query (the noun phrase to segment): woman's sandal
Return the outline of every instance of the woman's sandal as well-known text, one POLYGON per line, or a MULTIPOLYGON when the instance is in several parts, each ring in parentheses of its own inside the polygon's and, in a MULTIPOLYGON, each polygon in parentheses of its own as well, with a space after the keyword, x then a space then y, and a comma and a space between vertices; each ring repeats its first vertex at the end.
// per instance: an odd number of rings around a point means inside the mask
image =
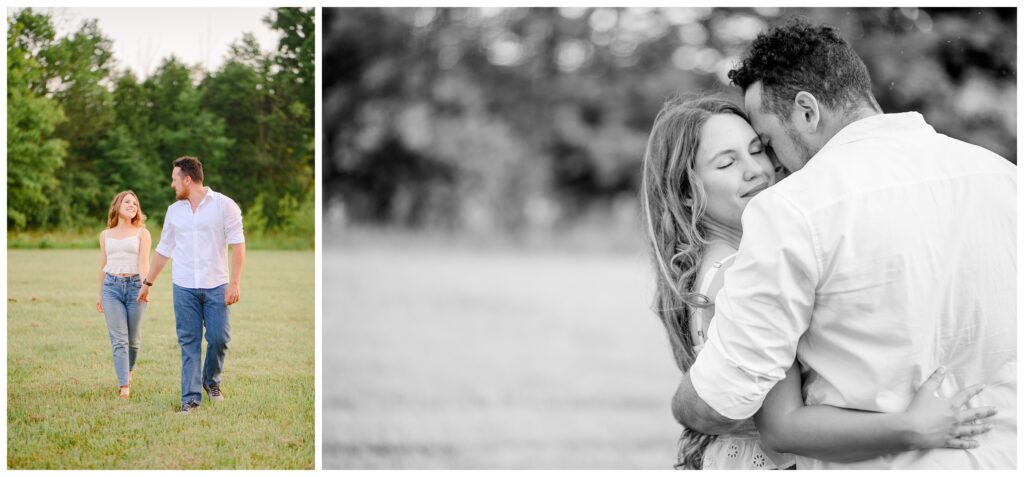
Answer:
POLYGON ((118 398, 127 400, 130 396, 130 386, 121 386, 118 398))

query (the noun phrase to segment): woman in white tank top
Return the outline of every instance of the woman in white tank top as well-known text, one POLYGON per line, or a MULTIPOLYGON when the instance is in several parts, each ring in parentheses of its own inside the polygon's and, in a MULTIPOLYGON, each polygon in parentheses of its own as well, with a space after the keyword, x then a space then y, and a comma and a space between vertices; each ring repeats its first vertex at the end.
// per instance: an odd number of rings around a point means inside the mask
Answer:
POLYGON ((141 324, 147 303, 137 301, 142 278, 148 274, 151 237, 144 224, 145 216, 135 193, 129 190, 121 192, 114 197, 109 210, 107 228, 101 232, 99 239, 102 253, 99 277, 99 294, 96 305, 97 311, 105 315, 109 338, 111 342, 115 372, 119 382, 119 398, 128 400, 140 346, 141 324))
MULTIPOLYGON (((709 97, 689 100, 675 99, 666 103, 656 118, 643 159, 642 205, 654 257, 657 287, 654 310, 666 327, 677 366, 686 373, 705 344, 708 326, 714 315, 714 301, 723 284, 723 272, 731 265, 742 235, 741 214, 750 199, 782 178, 783 169, 774 165, 768 149, 750 125, 742 109, 721 98, 709 97)), ((805 406, 800 393, 801 377, 795 364, 784 380, 778 383, 760 410, 778 418, 772 422, 786 421, 788 447, 824 460, 846 462, 866 459, 903 450, 943 447, 964 449, 977 444, 969 437, 991 429, 982 424, 965 421, 957 410, 981 389, 973 386, 945 399, 937 394, 943 376, 939 370, 923 384, 904 413, 868 413, 825 406, 805 406), (913 423, 912 431, 897 431, 893 423, 913 423), (859 439, 855 436, 871 435, 871 439, 859 439)), ((677 468, 698 469, 792 469, 794 456, 772 452, 751 418, 739 431, 716 437, 685 429, 680 439, 677 468)), ((962 411, 972 419, 990 417, 995 411, 989 407, 962 411)))

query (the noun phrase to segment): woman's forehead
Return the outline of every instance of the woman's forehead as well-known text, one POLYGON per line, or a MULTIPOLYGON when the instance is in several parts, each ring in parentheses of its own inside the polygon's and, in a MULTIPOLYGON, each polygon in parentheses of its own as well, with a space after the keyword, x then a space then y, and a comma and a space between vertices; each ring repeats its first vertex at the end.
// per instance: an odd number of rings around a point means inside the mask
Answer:
POLYGON ((698 148, 698 159, 710 159, 721 153, 738 147, 745 150, 752 140, 757 139, 757 135, 749 124, 740 116, 733 114, 715 114, 706 121, 701 132, 701 142, 698 148))

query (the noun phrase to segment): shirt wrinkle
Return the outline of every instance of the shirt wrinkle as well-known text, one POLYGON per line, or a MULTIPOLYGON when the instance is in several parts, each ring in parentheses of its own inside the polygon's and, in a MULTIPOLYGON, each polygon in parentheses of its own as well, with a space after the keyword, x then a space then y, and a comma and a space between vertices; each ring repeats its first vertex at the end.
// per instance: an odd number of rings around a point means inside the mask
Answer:
POLYGON ((1000 412, 988 420, 996 428, 976 438, 981 446, 967 451, 944 449, 909 452, 843 465, 798 456, 798 468, 1016 468, 1016 166, 988 150, 938 134, 916 112, 874 116, 852 123, 837 134, 804 168, 750 201, 742 219, 744 234, 737 257, 716 299, 716 313, 709 326, 706 344, 689 372, 695 391, 712 409, 731 420, 753 416, 769 391, 796 359, 801 365, 807 402, 875 412, 904 411, 917 388, 940 364, 948 367, 946 394, 976 383, 987 383, 986 391, 976 397, 977 405, 996 406, 1000 412))
POLYGON ((155 250, 162 255, 172 259, 172 282, 180 287, 209 289, 228 283, 227 244, 245 243, 241 211, 232 199, 207 187, 207 193, 193 212, 188 199, 175 202, 168 207, 161 239, 155 250), (225 211, 231 216, 230 224, 225 217, 225 211))

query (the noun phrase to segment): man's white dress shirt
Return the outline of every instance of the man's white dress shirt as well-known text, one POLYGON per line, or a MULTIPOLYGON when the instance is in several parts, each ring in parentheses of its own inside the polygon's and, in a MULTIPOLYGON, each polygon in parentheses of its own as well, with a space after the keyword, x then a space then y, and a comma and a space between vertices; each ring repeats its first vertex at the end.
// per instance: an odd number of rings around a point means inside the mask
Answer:
POLYGON ((748 418, 759 409, 767 393, 798 357, 803 375, 805 403, 881 412, 903 412, 919 386, 940 364, 948 367, 945 394, 982 382, 988 386, 971 404, 998 406, 999 413, 989 420, 996 429, 976 438, 981 447, 969 450, 940 449, 901 453, 852 464, 836 464, 798 456, 798 468, 944 468, 1016 468, 1016 166, 990 151, 938 134, 916 113, 875 115, 852 123, 835 135, 802 169, 750 201, 742 219, 743 236, 738 257, 726 275, 706 345, 690 372, 696 393, 717 412, 731 419, 748 418))
POLYGON ((179 200, 168 207, 160 240, 156 248, 158 254, 173 259, 172 274, 173 283, 181 287, 197 289, 207 289, 214 288, 229 282, 227 245, 245 243, 240 209, 232 199, 207 187, 206 194, 194 213, 188 200, 179 200))

